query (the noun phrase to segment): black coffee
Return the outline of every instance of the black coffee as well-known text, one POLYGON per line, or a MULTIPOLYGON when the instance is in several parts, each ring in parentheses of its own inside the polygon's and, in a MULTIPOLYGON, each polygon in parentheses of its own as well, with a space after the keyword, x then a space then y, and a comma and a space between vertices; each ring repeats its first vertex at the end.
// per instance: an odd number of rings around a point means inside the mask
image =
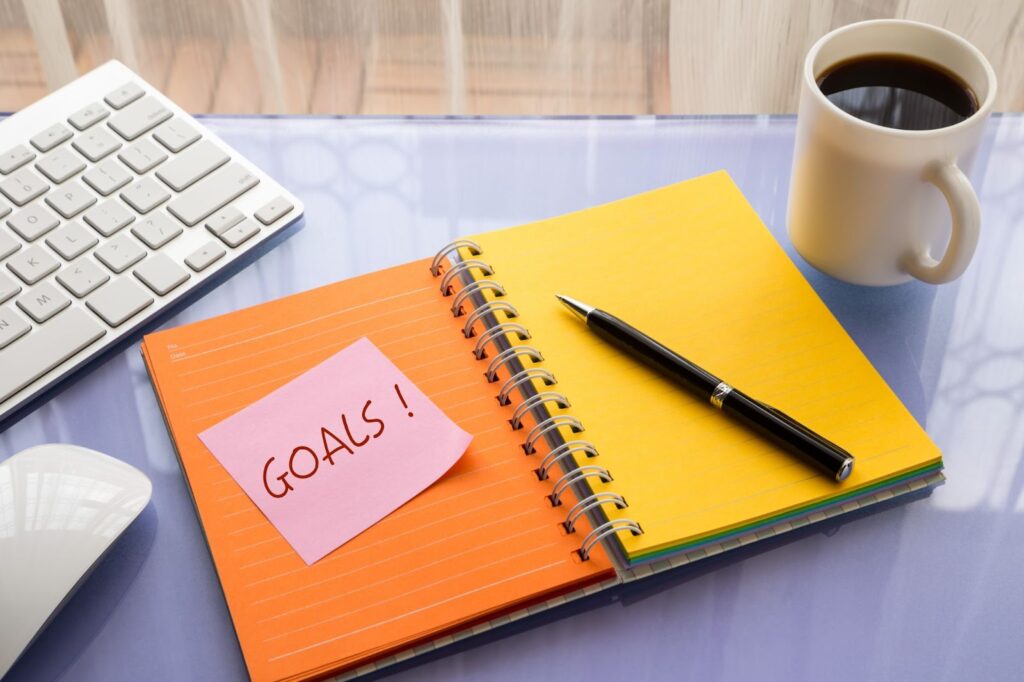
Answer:
POLYGON ((969 87, 956 76, 935 63, 900 55, 879 54, 862 56, 838 63, 817 78, 818 86, 831 102, 844 111, 862 120, 885 127, 907 130, 924 130, 941 128, 955 124, 971 116, 978 110, 977 98, 969 87))

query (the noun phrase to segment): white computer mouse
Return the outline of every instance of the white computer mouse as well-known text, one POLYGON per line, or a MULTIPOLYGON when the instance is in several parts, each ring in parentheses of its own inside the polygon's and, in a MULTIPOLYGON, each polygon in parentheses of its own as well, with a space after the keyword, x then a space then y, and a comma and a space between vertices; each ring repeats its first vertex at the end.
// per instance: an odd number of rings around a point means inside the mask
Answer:
POLYGON ((68 444, 48 444, 29 448, 0 463, 0 678, 4 675, 70 597, 124 531, 150 501, 152 484, 144 474, 130 465, 96 451, 68 444))

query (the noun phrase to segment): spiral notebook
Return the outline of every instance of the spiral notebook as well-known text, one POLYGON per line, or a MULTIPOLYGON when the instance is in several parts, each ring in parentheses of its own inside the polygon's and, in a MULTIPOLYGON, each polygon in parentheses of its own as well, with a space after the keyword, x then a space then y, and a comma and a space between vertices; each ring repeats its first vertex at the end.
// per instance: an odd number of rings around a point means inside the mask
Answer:
POLYGON ((151 334, 143 340, 143 354, 196 505, 250 674, 257 680, 306 679, 335 674, 354 676, 591 593, 943 481, 941 454, 812 290, 723 171, 585 211, 454 242, 428 258, 190 325, 151 334), (200 442, 197 434, 366 335, 458 425, 475 436, 468 451, 450 473, 397 511, 313 565, 305 565, 200 442), (838 485, 742 429, 665 380, 595 339, 553 297, 559 292, 598 304, 830 437, 858 456, 851 478, 838 485))

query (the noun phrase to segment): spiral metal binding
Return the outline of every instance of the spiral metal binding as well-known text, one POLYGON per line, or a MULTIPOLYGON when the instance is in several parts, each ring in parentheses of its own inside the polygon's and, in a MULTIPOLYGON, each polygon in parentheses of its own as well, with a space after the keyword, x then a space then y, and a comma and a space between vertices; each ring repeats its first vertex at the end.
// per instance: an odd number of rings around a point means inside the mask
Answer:
POLYGON ((553 403, 559 407, 564 409, 571 406, 569 400, 561 393, 554 391, 544 391, 531 396, 516 407, 510 420, 513 429, 518 430, 522 428, 522 420, 530 411, 543 404, 549 402, 553 403))
POLYGON ((490 276, 494 274, 493 270, 488 264, 476 259, 469 259, 460 261, 444 274, 441 281, 440 290, 443 296, 450 296, 453 288, 452 283, 460 274, 474 268, 479 269, 486 276, 490 276))
POLYGON ((643 530, 634 520, 621 518, 612 520, 593 529, 585 538, 578 551, 581 559, 585 561, 590 558, 590 554, 596 544, 606 537, 621 531, 629 530, 634 536, 643 534, 643 530))
POLYGON ((536 472, 540 480, 546 480, 553 466, 562 459, 578 452, 584 453, 588 457, 597 457, 599 453, 593 445, 586 441, 578 440, 566 442, 551 450, 546 454, 536 472))
POLYGON ((554 507, 561 506, 561 495, 574 484, 582 481, 588 478, 595 477, 606 483, 611 482, 613 479, 610 473, 603 467, 595 465, 583 465, 566 473, 555 483, 552 494, 548 497, 554 507))
POLYGON ((515 333, 520 340, 527 340, 531 338, 529 331, 520 324, 505 322, 490 328, 483 332, 479 337, 474 348, 474 355, 478 360, 486 358, 486 348, 487 344, 494 341, 499 337, 505 334, 515 333))
POLYGON ((523 383, 535 379, 540 380, 547 386, 551 386, 557 384, 555 376, 545 369, 535 367, 531 367, 513 375, 503 383, 497 397, 499 404, 505 406, 510 404, 512 391, 517 387, 523 383))
MULTIPOLYGON (((511 405, 513 392, 534 380, 542 381, 547 387, 557 384, 554 375, 541 367, 526 367, 518 360, 515 367, 525 367, 514 373, 509 363, 526 357, 536 364, 544 361, 543 355, 536 347, 527 344, 511 345, 503 350, 499 340, 513 333, 521 341, 530 339, 530 332, 520 324, 502 322, 493 315, 500 311, 510 319, 519 317, 517 309, 507 301, 476 299, 479 304, 469 313, 463 327, 465 338, 473 338, 475 323, 484 321, 485 326, 474 346, 474 354, 479 361, 486 358, 486 346, 493 344, 498 353, 489 361, 485 374, 488 382, 497 382, 500 368, 509 369, 509 377, 502 385, 497 397, 501 405, 511 405), (487 316, 497 323, 487 327, 487 316)), ((475 269, 490 278, 495 270, 483 260, 450 258, 453 266, 445 272, 440 284, 441 293, 446 296, 454 295, 451 311, 455 318, 464 315, 463 306, 475 296, 489 289, 497 296, 506 296, 505 289, 497 282, 490 279, 471 280, 455 294, 453 285, 459 277, 475 269)), ((607 483, 614 479, 605 467, 587 464, 570 469, 562 465, 564 473, 555 483, 548 498, 553 506, 560 506, 566 491, 585 484, 588 479, 595 478, 607 483)), ((580 519, 610 503, 620 510, 629 507, 622 495, 608 491, 599 491, 583 497, 569 510, 563 523, 567 532, 574 533, 580 519)), ((536 471, 541 480, 549 479, 551 472, 578 453, 591 457, 599 455, 596 449, 588 440, 564 441, 545 455, 536 471)), ((522 446, 528 456, 536 453, 536 445, 563 426, 573 433, 584 432, 583 424, 572 415, 556 414, 543 419, 531 428, 522 446)), ((635 535, 644 533, 639 524, 629 518, 618 518, 596 525, 586 536, 577 551, 582 560, 588 560, 596 544, 621 531, 628 531, 635 535)), ((509 421, 514 429, 521 429, 526 415, 550 402, 563 409, 570 407, 570 401, 557 391, 538 391, 519 403, 509 421)), ((482 255, 482 247, 470 240, 460 239, 450 243, 437 252, 430 266, 431 273, 436 277, 441 275, 444 258, 461 248, 466 248, 472 256, 482 255)))
POLYGON ((451 309, 453 316, 458 317, 463 314, 462 306, 465 301, 475 293, 479 293, 485 290, 490 290, 494 291, 496 296, 504 296, 506 293, 504 288, 499 284, 491 280, 476 280, 463 287, 455 296, 451 309))
POLYGON ((507 302, 498 300, 490 300, 479 306, 471 313, 468 316, 463 328, 463 333, 466 338, 470 338, 475 335, 473 329, 475 323, 487 315, 492 314, 500 310, 504 312, 508 318, 512 319, 517 318, 519 314, 516 308, 507 302))
POLYGON ((430 267, 431 274, 436 277, 441 273, 440 266, 445 257, 450 253, 464 247, 469 249, 471 255, 480 255, 482 251, 481 247, 476 243, 470 240, 464 239, 459 239, 448 244, 435 254, 434 258, 430 267))
POLYGON ((547 433, 563 426, 570 428, 573 433, 579 433, 585 430, 581 422, 576 418, 569 415, 554 415, 542 421, 532 428, 522 446, 527 455, 535 454, 536 443, 542 439, 547 433))
POLYGON ((543 362, 543 356, 538 349, 530 345, 518 345, 505 350, 494 357, 489 364, 485 372, 488 382, 495 382, 498 378, 497 373, 498 369, 504 365, 510 360, 515 357, 522 356, 526 356, 535 362, 543 362))
POLYGON ((571 508, 567 515, 563 525, 568 533, 575 533, 575 524, 586 512, 608 503, 614 504, 620 510, 628 507, 628 505, 623 497, 617 493, 606 491, 602 491, 587 497, 581 500, 571 508))

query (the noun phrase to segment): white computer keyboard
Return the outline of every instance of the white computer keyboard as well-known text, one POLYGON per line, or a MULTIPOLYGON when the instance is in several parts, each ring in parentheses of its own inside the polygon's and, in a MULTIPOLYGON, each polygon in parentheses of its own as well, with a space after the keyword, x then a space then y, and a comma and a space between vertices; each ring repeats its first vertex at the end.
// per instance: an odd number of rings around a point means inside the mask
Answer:
POLYGON ((34 397, 142 328, 162 312, 245 259, 301 217, 302 203, 121 63, 109 62, 0 123, 0 424, 26 407, 34 397))

